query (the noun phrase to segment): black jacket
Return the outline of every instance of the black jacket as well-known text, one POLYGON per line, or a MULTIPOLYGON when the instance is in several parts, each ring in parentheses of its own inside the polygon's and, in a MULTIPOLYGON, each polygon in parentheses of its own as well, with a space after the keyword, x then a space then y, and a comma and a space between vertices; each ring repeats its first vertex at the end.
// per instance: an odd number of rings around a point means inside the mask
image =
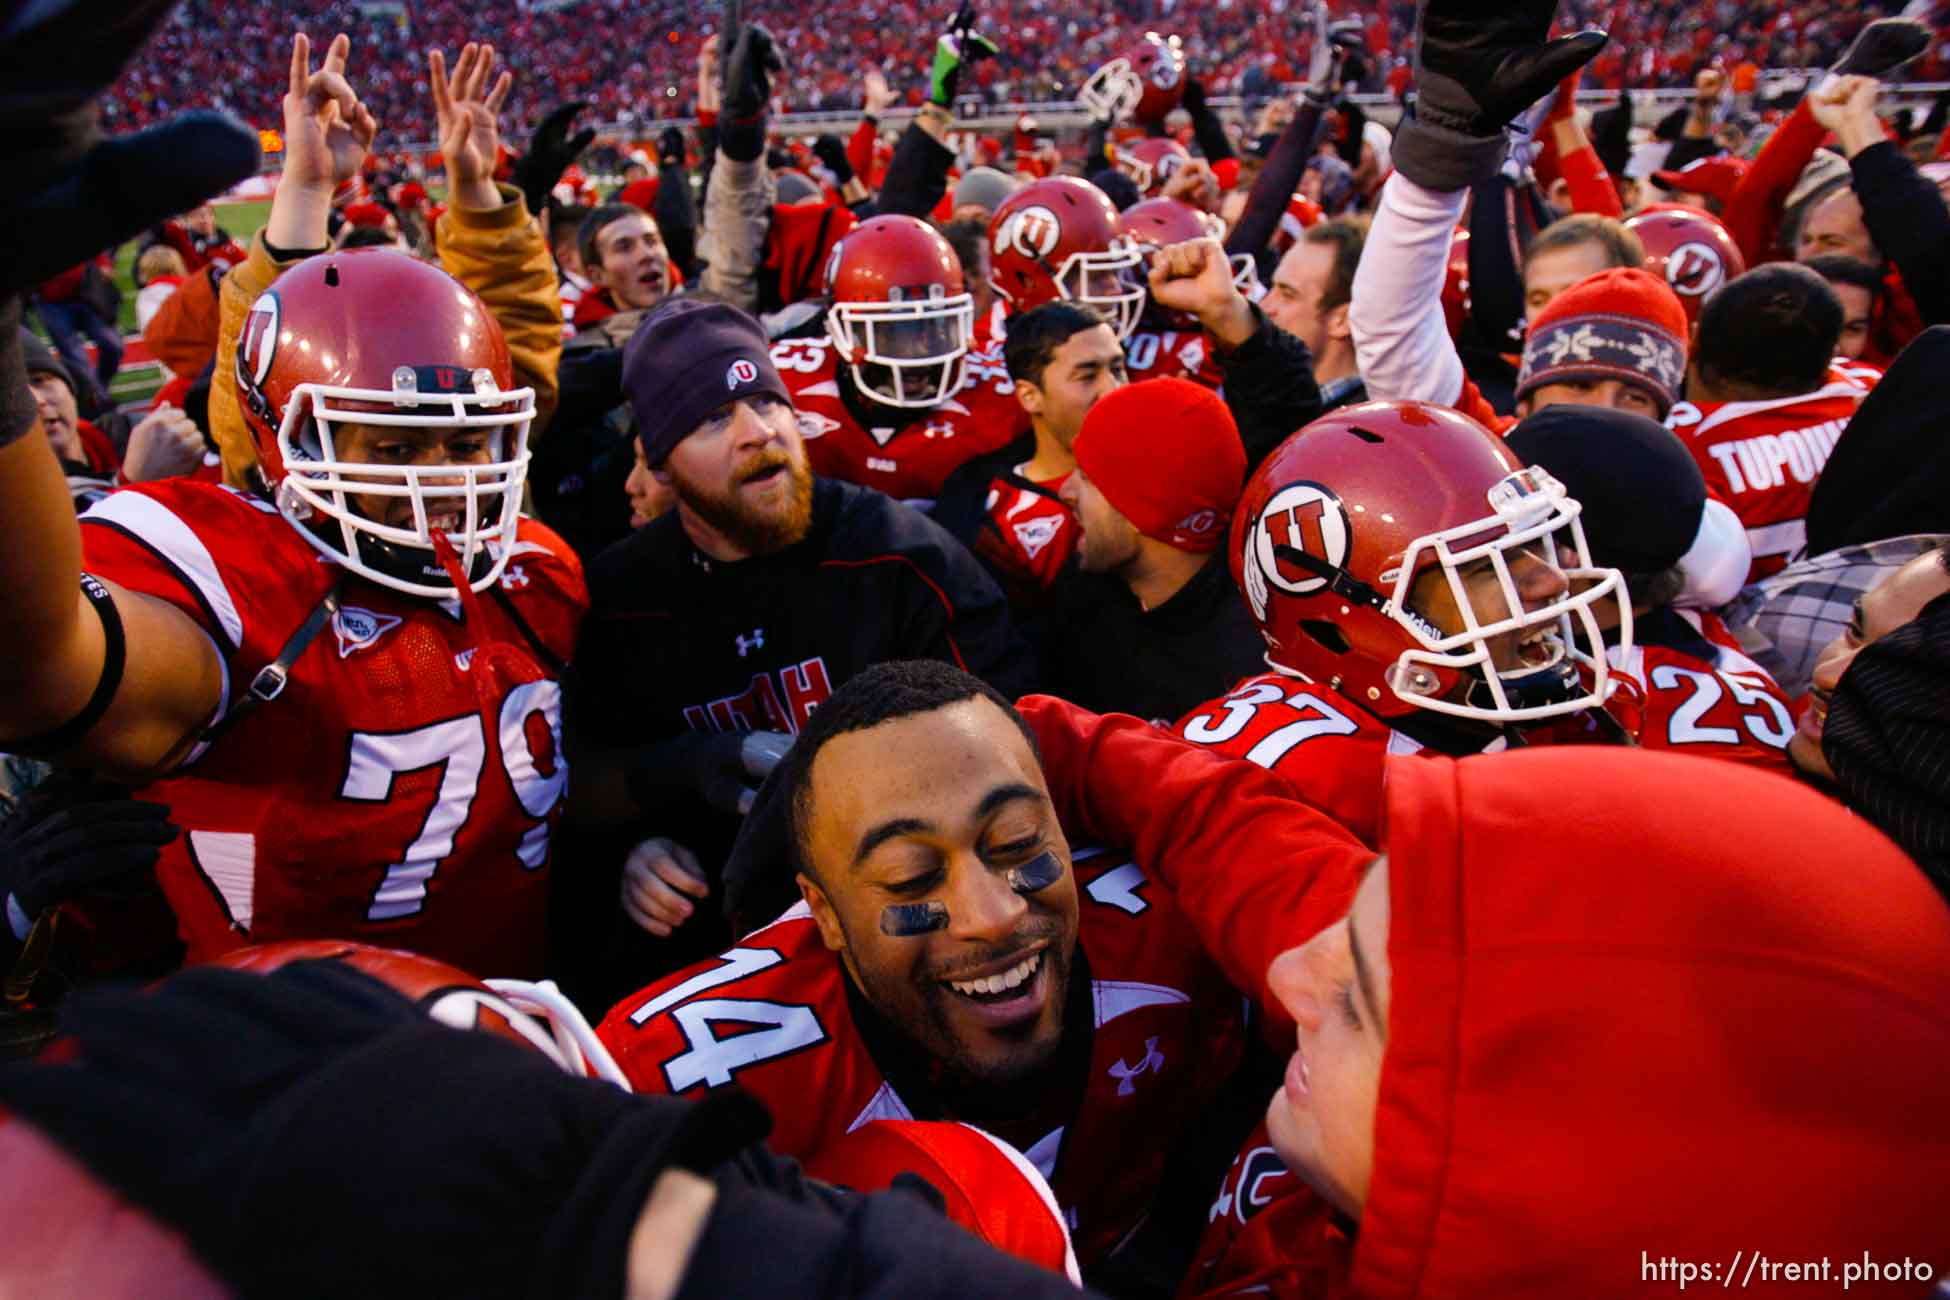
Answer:
POLYGON ((1881 253, 1898 268, 1926 326, 1950 323, 1950 210, 1936 186, 1922 175, 1894 142, 1884 141, 1859 151, 1850 163, 1852 186, 1863 208, 1863 220, 1881 253))
POLYGON ((1311 352, 1301 340, 1272 324, 1256 304, 1252 309, 1257 325, 1256 332, 1235 350, 1215 350, 1214 357, 1223 376, 1222 395, 1235 420, 1246 455, 1248 474, 1291 434, 1323 413, 1320 389, 1314 378, 1311 352))
POLYGON ((673 511, 605 551, 588 569, 591 603, 571 681, 571 705, 584 743, 601 746, 658 740, 685 730, 797 730, 805 715, 839 685, 873 663, 900 658, 936 658, 962 665, 1013 698, 1034 688, 1029 654, 1009 622, 1000 591, 962 546, 924 516, 872 489, 816 478, 812 526, 806 538, 779 553, 735 563, 713 562, 692 545, 673 511))
POLYGON ((1096 712, 1118 712, 1171 723, 1193 708, 1227 692, 1242 679, 1262 671, 1265 645, 1232 579, 1226 547, 1221 547, 1183 588, 1154 610, 1144 611, 1126 585, 1115 576, 1071 570, 1052 588, 1046 609, 1029 630, 1038 643, 1050 692, 1096 712))

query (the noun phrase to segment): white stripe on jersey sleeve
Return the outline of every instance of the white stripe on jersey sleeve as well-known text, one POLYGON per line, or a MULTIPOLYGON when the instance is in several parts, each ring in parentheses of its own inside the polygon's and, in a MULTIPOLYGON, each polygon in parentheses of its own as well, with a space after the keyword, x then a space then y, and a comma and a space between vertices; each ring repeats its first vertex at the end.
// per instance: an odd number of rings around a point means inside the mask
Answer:
POLYGON ((248 934, 253 918, 255 853, 254 835, 248 832, 239 833, 192 830, 189 834, 189 844, 194 861, 222 897, 236 926, 248 934))
POLYGON ((1182 991, 1151 983, 1093 980, 1093 994, 1096 1025, 1101 1026, 1123 1015, 1147 1006, 1189 1003, 1191 999, 1182 991))
POLYGON ((122 491, 110 494, 85 512, 82 518, 119 526, 171 562, 196 588, 219 623, 221 630, 232 649, 243 644, 242 617, 207 546, 183 520, 156 499, 138 492, 122 491))

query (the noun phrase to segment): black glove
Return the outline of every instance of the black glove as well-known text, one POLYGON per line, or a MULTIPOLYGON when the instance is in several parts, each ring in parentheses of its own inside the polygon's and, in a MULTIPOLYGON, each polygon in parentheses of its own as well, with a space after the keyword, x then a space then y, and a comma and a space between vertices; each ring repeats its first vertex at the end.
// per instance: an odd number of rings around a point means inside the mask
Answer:
POLYGON ((733 117, 749 117, 766 110, 772 95, 771 77, 784 70, 784 61, 769 30, 763 24, 751 23, 742 29, 727 68, 723 113, 733 117))
POLYGON ((812 146, 812 152, 833 175, 835 187, 843 189, 856 175, 847 156, 845 144, 834 134, 826 133, 818 136, 812 146))
MULTIPOLYGON (((154 992, 78 994, 60 1020, 80 1059, 0 1070, 0 1097, 110 1185, 188 1237, 198 1256, 246 1296, 622 1296, 630 1233, 657 1175, 673 1166, 709 1175, 763 1136, 770 1123, 758 1102, 732 1089, 700 1102, 631 1096, 605 1082, 568 1076, 542 1056, 494 1033, 455 1030, 433 1023, 388 986, 337 962, 299 962, 268 975, 204 967, 173 977, 154 992)), ((748 1161, 769 1176, 750 1180, 791 1191, 796 1169, 779 1176, 761 1150, 748 1161)))
POLYGON ((103 0, 68 0, 31 9, 9 5, 0 40, 0 155, 8 158, 9 199, 0 205, 0 245, 10 253, 0 276, 0 298, 18 293, 255 174, 259 159, 257 134, 232 117, 214 112, 189 112, 145 132, 104 141, 100 137, 96 97, 112 83, 174 6, 175 0, 108 3, 103 0))
POLYGON ((87 893, 125 897, 154 887, 153 869, 161 848, 176 838, 179 829, 168 820, 169 808, 159 803, 114 796, 121 788, 59 774, 25 796, 0 828, 0 890, 30 922, 48 909, 87 893))
POLYGON ((1468 0, 1422 0, 1415 65, 1416 102, 1396 133, 1392 154, 1393 167, 1409 179, 1434 191, 1462 189, 1500 167, 1504 150, 1503 129, 1524 110, 1591 59, 1606 42, 1605 32, 1587 31, 1548 40, 1556 0, 1515 0, 1502 6, 1487 6, 1468 0))
POLYGON ((658 159, 660 167, 683 166, 687 160, 687 145, 682 131, 675 127, 667 127, 660 134, 658 140, 658 159))
POLYGON ((525 204, 531 215, 539 215, 546 205, 548 197, 566 170, 596 137, 595 128, 586 128, 572 136, 569 132, 575 117, 589 106, 585 100, 560 104, 544 118, 531 138, 528 151, 512 164, 511 180, 523 193, 525 204))
POLYGON ((764 141, 766 116, 772 95, 772 77, 784 70, 784 63, 773 37, 762 24, 750 23, 744 26, 726 67, 725 91, 719 122, 719 145, 729 159, 752 162, 760 156, 764 141))

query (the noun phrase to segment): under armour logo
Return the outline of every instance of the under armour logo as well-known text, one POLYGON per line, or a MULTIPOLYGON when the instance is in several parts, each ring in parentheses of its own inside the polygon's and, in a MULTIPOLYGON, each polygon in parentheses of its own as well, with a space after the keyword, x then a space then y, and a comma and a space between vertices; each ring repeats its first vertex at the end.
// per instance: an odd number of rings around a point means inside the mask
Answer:
POLYGON ((734 637, 735 646, 740 657, 747 657, 751 651, 763 648, 764 644, 764 634, 762 628, 753 631, 750 637, 741 634, 734 637))
POLYGON ((1145 1054, 1135 1066, 1128 1065, 1120 1059, 1109 1068, 1108 1073, 1119 1080, 1117 1095, 1122 1096, 1132 1095, 1135 1091, 1135 1079, 1148 1072, 1161 1072, 1165 1064, 1165 1058, 1157 1048, 1158 1038, 1153 1036, 1146 1039, 1145 1054))
POLYGON ((517 590, 527 587, 530 581, 522 566, 510 564, 501 578, 501 585, 504 589, 517 590))

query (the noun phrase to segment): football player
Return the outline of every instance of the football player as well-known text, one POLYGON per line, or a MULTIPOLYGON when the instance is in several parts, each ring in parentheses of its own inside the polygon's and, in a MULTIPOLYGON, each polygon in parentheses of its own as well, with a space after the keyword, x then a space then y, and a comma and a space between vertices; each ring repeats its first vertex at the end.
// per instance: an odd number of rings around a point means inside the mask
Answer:
POLYGON ((971 351, 973 311, 959 262, 947 240, 925 222, 905 215, 883 215, 864 222, 834 246, 827 265, 826 336, 781 340, 771 348, 772 361, 789 388, 813 472, 875 488, 920 507, 931 505, 948 475, 962 463, 1013 441, 1029 423, 1008 380, 999 344, 979 353, 971 351))
POLYGON ((1882 373, 1875 367, 1837 357, 1843 320, 1840 300, 1816 272, 1789 262, 1758 267, 1728 284, 1702 308, 1683 400, 1665 419, 1688 446, 1714 492, 1730 504, 1744 526, 1753 556, 1749 582, 1777 573, 1805 548, 1808 504, 1828 457, 1882 373))
POLYGON ((1118 211, 1099 187, 1079 177, 1057 176, 1036 181, 1017 190, 997 208, 990 221, 991 281, 1006 319, 1060 298, 1093 306, 1104 313, 1121 341, 1130 338, 1145 304, 1146 292, 1138 270, 1142 258, 1134 242, 1118 230, 1118 211))
MULTIPOLYGON (((1454 409, 1402 402, 1370 402, 1332 412, 1280 445, 1247 482, 1230 533, 1233 574, 1266 643, 1270 670, 1182 718, 1175 730, 1184 738, 1274 770, 1369 844, 1377 841, 1385 757, 1427 749, 1457 755, 1505 747, 1509 728, 1591 711, 1609 696, 1613 671, 1604 654, 1604 626, 1630 654, 1631 614, 1621 574, 1594 566, 1578 520, 1579 506, 1549 474, 1527 469, 1502 441, 1454 409)), ((1617 725, 1595 712, 1591 724, 1616 737, 1617 725)))
POLYGON ((1622 571, 1633 608, 1633 646, 1608 648, 1609 665, 1620 674, 1621 687, 1606 707, 1645 748, 1673 748, 1786 773, 1788 740, 1795 731, 1789 701, 1769 672, 1746 654, 1721 619, 1710 611, 1681 608, 1674 604, 1686 581, 1681 565, 1699 531, 1708 498, 1706 482, 1687 449, 1671 431, 1646 418, 1607 408, 1562 403, 1528 417, 1506 435, 1507 445, 1527 463, 1549 472, 1581 504, 1580 522, 1597 563, 1622 571))
POLYGON ((1110 325, 1094 309, 1078 304, 1050 301, 1024 314, 1004 344, 1004 356, 1017 400, 1029 415, 1030 432, 1000 449, 967 462, 945 483, 935 518, 973 550, 994 573, 1016 606, 1033 605, 1063 570, 1078 544, 1078 521, 1058 495, 1076 464, 1070 448, 1090 407, 1127 381, 1126 355, 1110 325))
MULTIPOLYGON (((1074 1229, 1078 1257, 1086 1270, 1103 1261, 1143 1218, 1170 1148, 1231 1068, 1241 1044, 1235 1003, 1194 941, 1175 903, 1121 847, 1085 851, 1053 813, 1033 743, 1013 707, 979 680, 939 663, 892 662, 860 674, 819 707, 795 744, 769 813, 789 820, 800 901, 721 956, 681 971, 620 1002, 597 1030, 637 1089, 695 1095, 736 1085, 763 1098, 775 1115, 774 1147, 809 1160, 867 1120, 910 1117, 963 1119, 1005 1139, 1047 1175, 1074 1229)), ((1326 919, 1350 885, 1336 862, 1316 876, 1296 869, 1291 884, 1326 919)), ((790 898, 783 863, 769 863, 773 898, 790 898)))
MULTIPOLYGON (((4 747, 114 774, 170 808, 183 831, 156 868, 168 908, 137 935, 92 934, 123 957, 151 956, 179 939, 195 961, 248 942, 331 935, 410 947, 469 970, 531 975, 541 965, 550 832, 565 784, 557 675, 571 654, 586 596, 578 563, 556 536, 519 514, 536 393, 517 383, 501 325, 479 298, 441 269, 389 251, 322 253, 332 188, 357 173, 378 126, 345 77, 350 41, 338 36, 314 73, 307 38, 295 37, 283 118, 288 153, 261 245, 274 257, 299 260, 238 315, 235 356, 220 356, 220 383, 233 386, 257 457, 255 493, 178 479, 114 493, 75 525, 45 439, 24 439, 2 453, 0 492, 18 539, 3 585, 17 628, 5 662, 4 747)), ((555 320, 554 277, 541 237, 514 190, 495 186, 496 115, 511 85, 488 47, 466 46, 450 76, 439 51, 429 57, 450 193, 442 247, 493 245, 506 304, 540 322, 555 320)), ((9 910, 17 934, 46 920, 9 910)))

